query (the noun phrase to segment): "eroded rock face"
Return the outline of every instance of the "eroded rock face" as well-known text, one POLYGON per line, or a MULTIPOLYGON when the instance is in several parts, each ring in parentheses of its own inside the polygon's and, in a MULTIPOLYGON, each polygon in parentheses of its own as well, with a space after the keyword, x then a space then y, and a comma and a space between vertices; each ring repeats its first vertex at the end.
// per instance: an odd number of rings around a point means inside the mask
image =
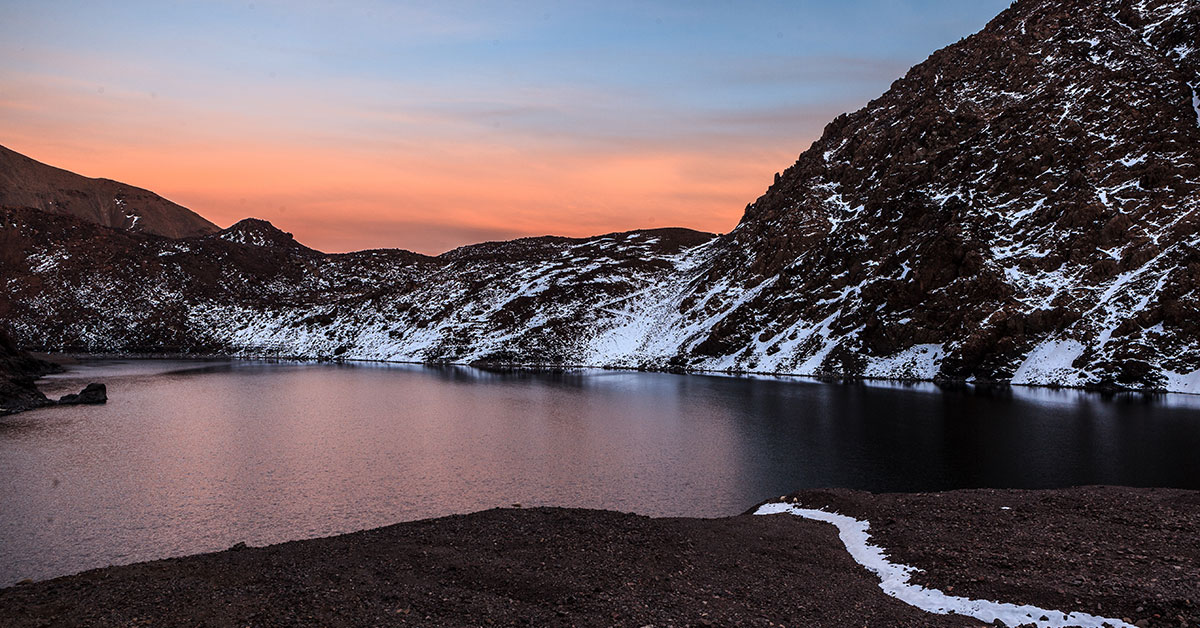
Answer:
POLYGON ((839 117, 745 214, 735 231, 719 237, 682 230, 638 231, 583 239, 535 238, 470 246, 433 258, 397 250, 328 255, 309 249, 263 221, 245 221, 218 233, 172 241, 112 230, 24 208, 0 212, 0 261, 9 285, 0 300, 0 313, 27 344, 89 351, 215 353, 357 359, 678 368, 1145 388, 1200 392, 1200 111, 1200 3, 1195 0, 1021 0, 976 35, 934 54, 861 111, 839 117))

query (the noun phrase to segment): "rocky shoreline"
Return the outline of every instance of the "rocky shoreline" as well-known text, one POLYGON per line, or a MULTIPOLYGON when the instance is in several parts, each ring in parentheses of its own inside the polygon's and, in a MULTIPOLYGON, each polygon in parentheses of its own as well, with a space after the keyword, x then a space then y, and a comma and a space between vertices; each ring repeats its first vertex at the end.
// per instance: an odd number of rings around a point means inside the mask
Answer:
POLYGON ((401 365, 433 367, 467 367, 486 371, 507 372, 561 372, 591 370, 618 371, 743 378, 771 378, 796 381, 813 381, 833 384, 884 383, 904 385, 929 384, 948 390, 978 389, 989 390, 1005 390, 1013 388, 1055 390, 1075 390, 1098 394, 1103 396, 1128 395, 1151 398, 1161 395, 1200 395, 1195 392, 1173 392, 1164 388, 1130 387, 1108 384, 1066 385, 1032 384, 1014 384, 1009 380, 970 380, 959 378, 870 377, 843 375, 804 375, 782 372, 735 370, 711 370, 698 368, 641 366, 629 367, 580 364, 564 364, 478 360, 467 362, 443 360, 411 361, 396 361, 365 359, 219 353, 151 352, 88 352, 68 351, 49 355, 71 361, 100 360, 184 360, 192 361, 233 360, 278 363, 401 365))
POLYGON ((35 382, 38 378, 51 373, 61 372, 62 367, 54 363, 39 359, 20 349, 16 343, 0 328, 0 416, 48 405, 53 403, 38 390, 35 382))
MULTIPOLYGON (((0 622, 7 626, 86 625, 291 626, 295 625, 550 626, 980 626, 978 619, 927 613, 883 594, 875 577, 850 558, 831 525, 788 516, 741 516, 718 519, 659 519, 606 511, 513 508, 407 523, 340 536, 249 548, 115 567, 0 590, 0 622)), ((1091 487, 1040 491, 977 490, 915 495, 874 495, 846 490, 807 491, 788 496, 812 507, 830 508, 871 521, 872 538, 895 560, 918 567, 916 582, 955 594, 1121 618, 1137 626, 1200 626, 1200 551, 1194 536, 1200 525, 1200 493, 1180 490, 1091 487)))
POLYGON ((912 577, 916 584, 971 598, 1023 603, 1065 611, 1081 611, 1121 619, 1138 626, 1168 626, 1188 628, 1200 626, 1200 548, 1195 531, 1200 530, 1200 492, 1169 489, 1110 487, 1083 487, 1063 490, 978 490, 915 494, 873 494, 846 490, 806 491, 791 496, 811 508, 820 508, 871 521, 872 542, 886 549, 891 560, 922 569, 912 577))
POLYGON ((104 384, 90 383, 78 393, 65 395, 56 401, 48 398, 40 391, 36 383, 37 379, 49 374, 63 372, 63 367, 57 363, 36 357, 20 349, 4 331, 0 329, 0 417, 38 408, 55 405, 101 404, 107 402, 107 391, 104 384))

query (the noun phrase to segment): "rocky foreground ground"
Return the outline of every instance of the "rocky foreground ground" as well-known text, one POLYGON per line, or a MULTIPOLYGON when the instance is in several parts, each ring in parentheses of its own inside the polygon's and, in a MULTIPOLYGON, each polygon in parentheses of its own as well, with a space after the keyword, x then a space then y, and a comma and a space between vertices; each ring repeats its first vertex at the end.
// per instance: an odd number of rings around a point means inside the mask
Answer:
MULTIPOLYGON (((403 524, 346 535, 116 567, 0 590, 0 624, 7 626, 266 626, 289 625, 360 626, 402 625, 435 626, 535 625, 540 626, 979 626, 978 620, 925 613, 882 594, 875 576, 853 562, 830 525, 786 515, 696 519, 656 519, 614 512, 556 509, 506 509, 403 524)), ((1200 493, 1153 489, 1090 488, 1059 491, 968 491, 923 495, 872 495, 844 490, 797 493, 802 502, 871 520, 873 533, 893 559, 925 569, 917 580, 955 594, 1087 612, 1151 626, 1200 626, 1200 493)))

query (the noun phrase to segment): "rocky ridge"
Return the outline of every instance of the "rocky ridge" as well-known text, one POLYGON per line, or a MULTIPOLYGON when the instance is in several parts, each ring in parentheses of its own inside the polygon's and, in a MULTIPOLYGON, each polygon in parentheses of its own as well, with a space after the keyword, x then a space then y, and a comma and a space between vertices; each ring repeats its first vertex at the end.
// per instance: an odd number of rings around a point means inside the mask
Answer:
POLYGON ((116 229, 175 238, 214 233, 218 227, 194 212, 146 190, 108 179, 93 179, 41 163, 0 145, 0 207, 34 207, 50 213, 72 216, 116 229))
POLYGON ((1114 1, 1026 0, 1017 2, 979 33, 934 54, 861 111, 835 119, 821 138, 752 205, 735 231, 722 239, 720 255, 691 294, 702 301, 715 292, 706 311, 723 312, 722 321, 683 343, 687 363, 749 370, 1004 381, 1035 384, 1120 385, 1200 391, 1196 287, 1200 279, 1200 130, 1192 104, 1200 74, 1200 3, 1188 0, 1128 2, 1114 1))

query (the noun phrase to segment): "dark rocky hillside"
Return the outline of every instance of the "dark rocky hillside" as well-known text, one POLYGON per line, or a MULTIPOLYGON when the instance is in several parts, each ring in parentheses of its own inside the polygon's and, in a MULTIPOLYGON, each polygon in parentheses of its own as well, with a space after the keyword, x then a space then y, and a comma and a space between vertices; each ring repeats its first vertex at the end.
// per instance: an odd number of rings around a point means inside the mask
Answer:
POLYGON ((264 221, 249 219, 212 235, 174 240, 121 232, 67 217, 27 209, 0 211, 0 261, 9 277, 7 294, 0 301, 0 319, 9 320, 27 346, 47 350, 136 353, 207 353, 419 361, 492 361, 555 365, 603 363, 610 358, 588 355, 598 334, 625 303, 675 283, 680 264, 691 263, 687 251, 715 236, 682 229, 640 231, 578 239, 548 237, 472 245, 434 258, 399 250, 378 250, 332 255, 311 250, 264 221))
POLYGON ((747 212, 735 231, 722 239, 719 254, 687 301, 720 320, 682 343, 680 354, 686 364, 787 372, 916 376, 1200 389, 1200 321, 1196 289, 1200 279, 1200 135, 1200 3, 1190 0, 1021 0, 976 35, 934 54, 861 111, 839 117, 747 212))
POLYGON ((583 239, 535 238, 470 246, 433 258, 396 250, 327 255, 304 247, 263 221, 245 221, 223 231, 175 240, 104 228, 24 202, 0 214, 0 263, 6 283, 0 314, 29 347, 110 352, 193 352, 367 359, 670 368, 1200 391, 1200 0, 1020 0, 980 32, 936 53, 859 112, 841 116, 750 206, 734 232, 718 237, 682 230, 638 231, 583 239))
POLYGON ((206 234, 217 231, 218 227, 194 212, 143 189, 107 179, 92 179, 41 163, 0 145, 0 207, 34 207, 50 213, 72 216, 112 228, 175 238, 206 234))

